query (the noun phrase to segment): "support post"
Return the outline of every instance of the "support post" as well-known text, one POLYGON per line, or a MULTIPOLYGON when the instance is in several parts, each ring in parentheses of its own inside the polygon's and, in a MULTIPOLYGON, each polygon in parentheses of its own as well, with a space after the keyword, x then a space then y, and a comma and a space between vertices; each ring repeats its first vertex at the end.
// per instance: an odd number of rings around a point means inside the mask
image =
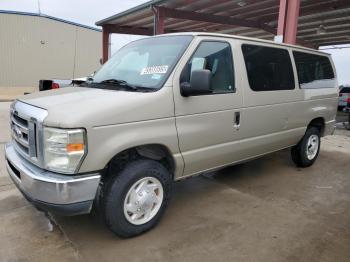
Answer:
POLYGON ((284 43, 295 44, 296 44, 297 40, 297 32, 298 20, 300 9, 300 0, 280 0, 279 15, 278 20, 277 37, 282 37, 284 43))
POLYGON ((278 23, 277 32, 277 36, 282 36, 282 39, 285 31, 286 18, 287 6, 287 0, 280 0, 279 10, 278 23))
POLYGON ((105 27, 103 27, 102 30, 102 63, 104 64, 109 59, 110 47, 110 34, 109 30, 105 27))
POLYGON ((154 35, 164 34, 165 32, 165 27, 164 23, 165 17, 164 13, 162 9, 157 7, 158 6, 153 6, 152 8, 154 15, 154 35))

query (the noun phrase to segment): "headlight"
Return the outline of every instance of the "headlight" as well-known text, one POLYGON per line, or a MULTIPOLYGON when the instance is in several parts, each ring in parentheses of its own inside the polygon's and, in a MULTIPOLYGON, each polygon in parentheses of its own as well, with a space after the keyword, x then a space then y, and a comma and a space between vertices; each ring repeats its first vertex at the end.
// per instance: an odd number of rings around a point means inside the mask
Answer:
POLYGON ((87 151, 87 147, 85 138, 86 134, 84 129, 63 129, 44 127, 44 157, 45 165, 46 169, 63 173, 67 173, 72 174, 77 170, 87 151))

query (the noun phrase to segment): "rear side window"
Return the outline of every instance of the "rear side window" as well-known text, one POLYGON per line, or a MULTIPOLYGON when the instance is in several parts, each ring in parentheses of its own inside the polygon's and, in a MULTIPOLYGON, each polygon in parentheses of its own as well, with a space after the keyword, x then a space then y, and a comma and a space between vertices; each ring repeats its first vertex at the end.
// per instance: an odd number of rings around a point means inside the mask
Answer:
POLYGON ((191 72, 197 70, 207 69, 211 71, 211 88, 214 94, 231 93, 235 91, 234 80, 234 73, 232 53, 230 44, 225 42, 208 41, 204 41, 199 44, 197 49, 190 60, 186 65, 182 73, 180 78, 180 82, 190 82, 191 72))
POLYGON ((288 51, 284 49, 260 46, 244 44, 242 46, 242 50, 245 62, 249 84, 253 91, 267 91, 290 90, 295 88, 294 75, 290 57, 288 51))
POLYGON ((296 65, 300 88, 327 88, 334 87, 333 81, 326 81, 334 79, 334 74, 332 66, 328 57, 301 52, 293 51, 293 54, 296 65))

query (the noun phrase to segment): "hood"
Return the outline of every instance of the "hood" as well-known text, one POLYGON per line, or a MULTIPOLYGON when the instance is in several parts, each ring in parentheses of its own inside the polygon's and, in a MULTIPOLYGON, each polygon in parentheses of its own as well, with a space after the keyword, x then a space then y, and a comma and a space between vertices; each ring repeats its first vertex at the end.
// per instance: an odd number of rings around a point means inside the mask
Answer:
POLYGON ((44 122, 46 126, 71 128, 80 127, 93 127, 139 121, 169 117, 174 115, 174 109, 171 88, 164 87, 160 90, 156 92, 135 92, 108 90, 94 88, 80 87, 69 87, 65 88, 39 92, 24 96, 18 99, 22 102, 48 110, 48 115, 44 122))

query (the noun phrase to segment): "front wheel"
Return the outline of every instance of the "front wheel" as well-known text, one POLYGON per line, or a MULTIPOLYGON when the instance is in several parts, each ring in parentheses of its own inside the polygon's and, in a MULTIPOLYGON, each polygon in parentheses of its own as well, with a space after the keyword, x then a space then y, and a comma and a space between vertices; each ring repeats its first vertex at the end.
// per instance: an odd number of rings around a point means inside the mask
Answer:
POLYGON ((121 237, 132 237, 140 234, 154 227, 159 221, 170 199, 172 184, 172 178, 168 170, 161 163, 151 160, 138 160, 129 164, 118 174, 112 174, 116 176, 108 183, 104 197, 104 213, 106 223, 110 230, 121 237))
POLYGON ((308 128, 303 138, 302 139, 296 146, 292 147, 291 151, 292 159, 295 164, 300 167, 308 167, 312 165, 315 161, 317 158, 319 153, 321 140, 320 139, 320 132, 318 128, 314 127, 309 127, 311 128, 308 128))

